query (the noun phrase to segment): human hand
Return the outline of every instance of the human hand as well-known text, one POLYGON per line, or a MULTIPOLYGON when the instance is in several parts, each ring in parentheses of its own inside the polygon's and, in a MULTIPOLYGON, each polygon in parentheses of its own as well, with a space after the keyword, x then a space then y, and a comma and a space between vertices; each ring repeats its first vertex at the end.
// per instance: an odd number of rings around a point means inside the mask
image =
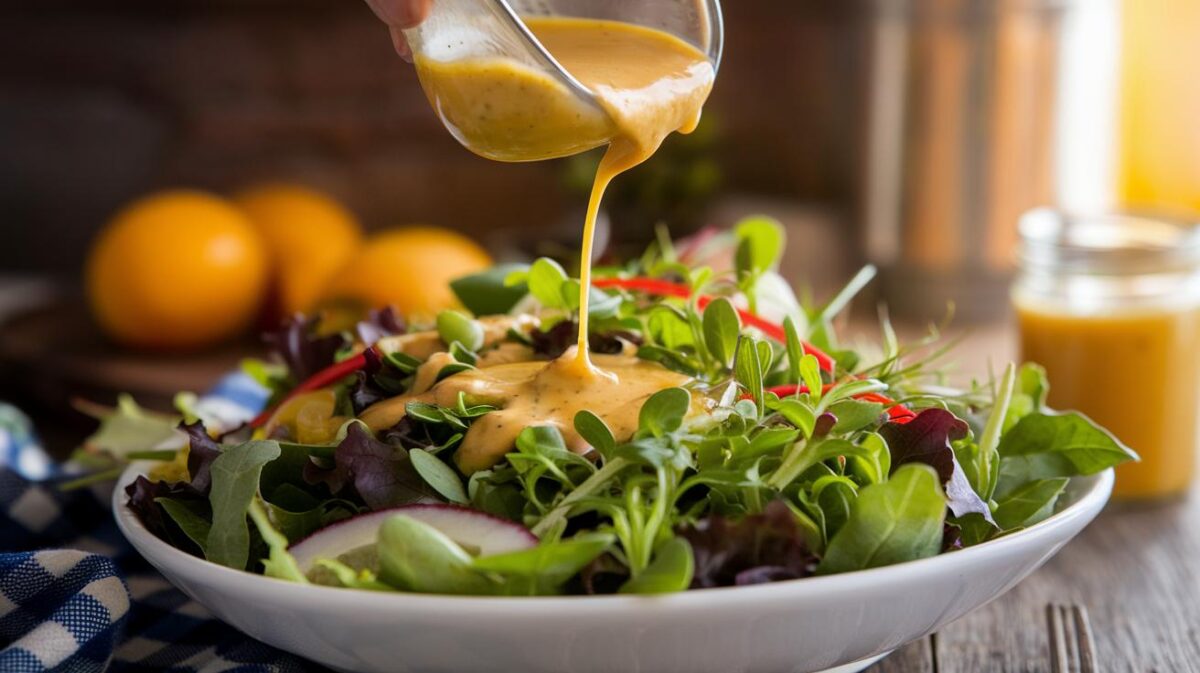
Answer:
POLYGON ((388 26, 396 52, 407 61, 411 61, 411 50, 401 30, 414 27, 424 20, 428 14, 433 0, 365 0, 373 12, 388 26))

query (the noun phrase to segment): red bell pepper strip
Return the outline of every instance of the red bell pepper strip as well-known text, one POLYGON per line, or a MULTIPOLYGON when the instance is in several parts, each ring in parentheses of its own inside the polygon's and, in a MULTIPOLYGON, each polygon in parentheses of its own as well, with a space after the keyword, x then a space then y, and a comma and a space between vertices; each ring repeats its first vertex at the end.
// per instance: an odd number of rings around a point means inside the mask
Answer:
MULTIPOLYGON (((657 279, 637 277, 633 278, 600 278, 593 281, 594 286, 602 288, 617 288, 644 292, 648 294, 677 297, 686 299, 691 296, 691 290, 685 285, 657 279)), ((736 310, 743 323, 758 329, 771 338, 779 342, 785 342, 785 331, 782 326, 771 322, 743 309, 736 310)), ((834 359, 818 348, 806 342, 802 342, 803 351, 817 358, 820 369, 831 373, 834 368, 834 359)), ((714 298, 707 295, 700 295, 697 302, 702 311, 714 298)))
MULTIPOLYGON (((264 410, 250 422, 250 426, 254 428, 260 427, 266 423, 278 408, 298 395, 332 385, 347 376, 363 368, 366 364, 366 358, 365 353, 360 353, 336 363, 318 372, 298 385, 291 391, 277 404, 264 410)), ((369 349, 376 349, 374 345, 369 349)))

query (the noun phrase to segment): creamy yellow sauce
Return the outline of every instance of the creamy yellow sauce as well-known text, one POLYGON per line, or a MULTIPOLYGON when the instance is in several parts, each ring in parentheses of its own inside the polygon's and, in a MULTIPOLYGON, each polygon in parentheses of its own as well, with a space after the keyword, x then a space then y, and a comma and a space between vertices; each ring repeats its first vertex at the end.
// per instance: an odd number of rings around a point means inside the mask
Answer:
POLYGON ((1152 498, 1185 492, 1191 484, 1196 470, 1196 447, 1200 439, 1200 400, 1194 380, 1200 370, 1200 307, 1181 300, 1170 306, 1092 315, 1071 314, 1055 306, 1040 306, 1031 302, 1018 302, 1022 358, 1045 366, 1051 383, 1049 402, 1054 408, 1079 410, 1104 426, 1141 455, 1141 460, 1116 467, 1115 497, 1152 498))
MULTIPOLYGON (((417 55, 416 69, 429 99, 458 138, 479 155, 503 161, 530 161, 568 155, 605 144, 609 145, 597 171, 587 211, 581 247, 579 343, 560 358, 549 362, 532 360, 532 352, 512 343, 482 354, 478 367, 437 382, 436 375, 449 361, 439 342, 426 336, 398 337, 380 346, 429 360, 417 373, 409 394, 372 405, 360 418, 375 431, 387 430, 404 417, 408 402, 420 401, 453 407, 463 393, 471 404, 490 404, 499 408, 473 422, 454 458, 462 471, 470 473, 496 465, 514 447, 518 433, 529 426, 554 426, 561 431, 569 448, 583 454, 590 448, 574 430, 574 416, 585 408, 605 420, 619 442, 636 432, 641 405, 655 392, 689 383, 690 378, 628 355, 588 355, 588 304, 595 223, 603 193, 614 177, 651 157, 669 133, 693 131, 716 74, 702 51, 667 33, 626 23, 588 19, 531 17, 525 23, 559 63, 594 94, 599 106, 583 99, 553 77, 515 61, 497 57, 443 61, 417 55)), ((501 330, 499 324, 488 325, 489 344, 501 330)))
POLYGON ((514 447, 517 436, 524 428, 532 426, 553 426, 560 430, 569 448, 579 453, 586 453, 591 447, 574 431, 574 417, 581 410, 589 410, 606 421, 618 441, 628 440, 636 430, 641 406, 650 395, 663 389, 685 385, 690 378, 629 355, 594 355, 596 363, 607 375, 590 379, 580 378, 574 370, 574 353, 570 350, 557 360, 515 362, 462 372, 445 379, 430 389, 382 401, 364 411, 360 419, 376 432, 392 427, 405 416, 408 402, 419 401, 450 407, 455 406, 461 392, 470 404, 493 404, 499 408, 477 419, 467 432, 455 457, 458 467, 467 474, 496 465, 514 447))

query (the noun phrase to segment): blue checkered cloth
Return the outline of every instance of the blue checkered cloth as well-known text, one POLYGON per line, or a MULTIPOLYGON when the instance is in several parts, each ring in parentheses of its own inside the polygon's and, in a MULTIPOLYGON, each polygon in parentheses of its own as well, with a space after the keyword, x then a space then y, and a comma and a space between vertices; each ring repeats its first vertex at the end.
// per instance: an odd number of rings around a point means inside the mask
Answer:
MULTIPOLYGON (((261 643, 218 621, 204 608, 174 588, 129 546, 118 532, 108 509, 111 486, 62 493, 55 484, 63 471, 47 458, 26 418, 12 406, 0 405, 0 673, 87 672, 266 673, 322 672, 326 669, 261 643)), ((249 379, 233 374, 199 402, 208 413, 234 421, 251 417, 265 402, 264 393, 249 379)))

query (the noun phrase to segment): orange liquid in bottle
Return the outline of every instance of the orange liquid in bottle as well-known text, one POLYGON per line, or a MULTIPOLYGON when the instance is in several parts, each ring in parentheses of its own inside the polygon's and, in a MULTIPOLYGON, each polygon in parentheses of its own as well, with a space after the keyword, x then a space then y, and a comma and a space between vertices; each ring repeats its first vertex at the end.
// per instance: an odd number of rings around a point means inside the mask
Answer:
POLYGON ((1200 444, 1200 306, 1150 307, 1093 315, 1072 315, 1018 302, 1022 357, 1045 366, 1051 385, 1049 404, 1054 408, 1079 410, 1113 432, 1117 437, 1140 454, 1142 461, 1118 466, 1115 495, 1128 498, 1154 498, 1185 492, 1194 477, 1197 449, 1200 444))

